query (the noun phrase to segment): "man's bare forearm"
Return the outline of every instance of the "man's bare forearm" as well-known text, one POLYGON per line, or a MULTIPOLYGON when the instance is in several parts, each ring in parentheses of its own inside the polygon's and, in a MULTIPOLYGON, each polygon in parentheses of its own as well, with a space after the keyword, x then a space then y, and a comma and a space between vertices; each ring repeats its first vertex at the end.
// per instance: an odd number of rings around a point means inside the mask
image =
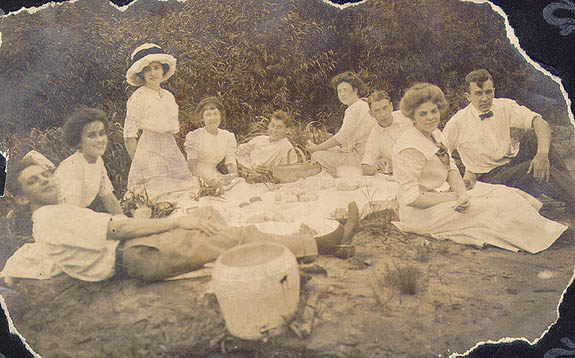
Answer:
POLYGON ((533 126, 535 134, 537 138, 538 145, 538 149, 537 154, 548 155, 550 146, 551 138, 551 131, 548 123, 540 117, 538 116, 533 119, 533 126))

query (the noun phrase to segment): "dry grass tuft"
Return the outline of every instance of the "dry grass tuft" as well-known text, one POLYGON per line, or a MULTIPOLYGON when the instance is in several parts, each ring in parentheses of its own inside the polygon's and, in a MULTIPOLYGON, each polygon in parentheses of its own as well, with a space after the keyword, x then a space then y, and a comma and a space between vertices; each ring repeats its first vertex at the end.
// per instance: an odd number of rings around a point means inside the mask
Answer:
POLYGON ((220 182, 216 180, 212 180, 201 178, 199 178, 200 189, 199 190, 198 199, 205 196, 221 197, 223 193, 223 187, 220 182))
POLYGON ((396 231, 395 227, 390 222, 396 218, 395 212, 391 209, 384 209, 382 210, 373 212, 364 217, 360 223, 361 230, 366 230, 370 235, 378 237, 386 237, 390 231, 396 231))
POLYGON ((450 248, 453 244, 453 242, 447 239, 442 239, 444 240, 439 240, 434 242, 433 247, 436 252, 442 255, 446 255, 450 253, 450 248))
POLYGON ((390 269, 386 266, 386 271, 384 275, 384 279, 387 284, 399 290, 402 294, 406 294, 413 295, 417 293, 420 287, 420 281, 422 277, 422 272, 417 268, 413 266, 409 265, 401 266, 394 264, 394 268, 390 269))
POLYGON ((415 259, 419 262, 426 262, 430 259, 429 258, 431 252, 431 249, 429 245, 422 245, 416 247, 415 259))
POLYGON ((380 273, 375 273, 373 279, 370 285, 377 308, 381 311, 383 311, 391 300, 397 295, 398 291, 395 287, 388 285, 386 282, 385 276, 380 273))
POLYGON ((151 211, 151 218, 161 218, 169 216, 175 209, 176 205, 173 203, 165 201, 156 201, 152 200, 148 197, 147 193, 141 194, 136 194, 130 191, 131 192, 127 192, 121 202, 122 207, 125 214, 133 217, 137 209, 143 207, 148 207, 151 211))
POLYGON ((348 215, 348 211, 347 208, 336 208, 331 212, 329 217, 330 219, 338 221, 341 225, 344 225, 346 221, 348 215))

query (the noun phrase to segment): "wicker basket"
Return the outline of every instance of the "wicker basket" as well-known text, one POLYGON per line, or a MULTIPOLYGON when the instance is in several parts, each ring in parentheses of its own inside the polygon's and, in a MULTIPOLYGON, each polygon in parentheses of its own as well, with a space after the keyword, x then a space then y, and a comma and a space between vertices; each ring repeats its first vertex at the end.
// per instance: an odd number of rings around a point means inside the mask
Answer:
POLYGON ((288 161, 292 150, 296 151, 298 155, 298 159, 303 161, 279 166, 275 167, 272 172, 273 177, 282 183, 287 183, 294 182, 301 178, 305 178, 319 173, 321 170, 321 166, 317 163, 312 164, 306 160, 305 156, 302 151, 298 148, 291 148, 288 152, 288 161))

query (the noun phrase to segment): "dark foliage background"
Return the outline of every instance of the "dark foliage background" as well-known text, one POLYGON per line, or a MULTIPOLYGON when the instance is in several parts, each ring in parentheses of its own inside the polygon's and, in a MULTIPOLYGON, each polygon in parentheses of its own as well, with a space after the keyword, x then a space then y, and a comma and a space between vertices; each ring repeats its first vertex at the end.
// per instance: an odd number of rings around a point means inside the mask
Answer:
POLYGON ((175 95, 180 106, 181 141, 187 132, 198 125, 193 113, 194 106, 203 96, 216 94, 222 97, 227 110, 226 126, 237 134, 240 140, 250 136, 251 125, 276 109, 289 110, 301 124, 314 120, 336 129, 341 123, 343 110, 328 82, 335 73, 350 69, 358 72, 367 84, 364 94, 375 88, 388 89, 396 105, 404 89, 417 81, 431 81, 444 89, 450 102, 449 112, 444 120, 465 104, 462 81, 466 72, 478 67, 488 68, 495 76, 498 95, 511 97, 543 114, 551 123, 568 124, 565 106, 557 85, 527 64, 506 38, 503 18, 493 13, 487 4, 479 5, 452 0, 370 1, 363 5, 341 11, 316 0, 200 0, 187 2, 140 0, 121 12, 106 0, 81 0, 73 4, 66 3, 32 14, 5 17, 0 25, 3 37, 0 58, 0 131, 13 134, 5 145, 14 159, 33 147, 57 163, 71 153, 72 149, 62 147, 60 126, 77 105, 99 106, 108 113, 113 124, 110 136, 110 146, 104 158, 118 195, 123 195, 130 162, 122 144, 122 128, 126 101, 134 89, 125 82, 128 57, 135 47, 145 42, 156 42, 178 59, 177 73, 164 85, 175 95))

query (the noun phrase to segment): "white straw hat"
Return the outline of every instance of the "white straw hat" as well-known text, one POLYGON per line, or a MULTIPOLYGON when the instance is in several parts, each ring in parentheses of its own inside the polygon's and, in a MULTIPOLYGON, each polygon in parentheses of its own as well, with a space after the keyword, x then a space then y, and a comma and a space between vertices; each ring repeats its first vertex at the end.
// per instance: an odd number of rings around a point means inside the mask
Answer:
POLYGON ((169 66, 169 70, 163 75, 162 82, 167 80, 174 74, 176 65, 176 59, 172 56, 166 53, 157 45, 149 43, 146 43, 135 49, 130 58, 132 63, 126 74, 126 78, 128 83, 133 86, 140 86, 145 84, 144 79, 138 74, 147 66, 152 62, 158 62, 162 64, 166 64, 169 66))

